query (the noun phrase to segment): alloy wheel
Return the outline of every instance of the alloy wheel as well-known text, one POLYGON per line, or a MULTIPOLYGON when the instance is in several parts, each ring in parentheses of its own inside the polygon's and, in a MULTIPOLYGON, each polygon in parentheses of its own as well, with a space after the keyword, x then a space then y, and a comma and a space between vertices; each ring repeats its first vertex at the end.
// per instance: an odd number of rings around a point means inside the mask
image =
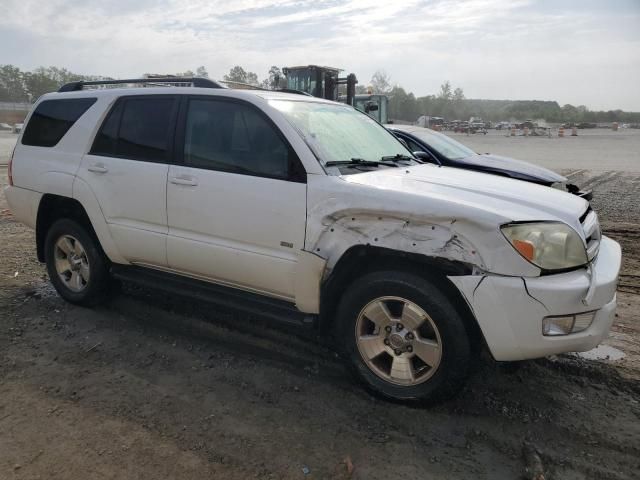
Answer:
POLYGON ((404 298, 392 296, 375 298, 361 310, 356 321, 356 341, 359 353, 369 369, 384 380, 397 385, 412 386, 425 382, 435 374, 441 362, 442 356, 442 343, 439 330, 429 315, 418 305, 404 298))
POLYGON ((54 250, 55 268, 59 278, 68 289, 74 292, 81 292, 86 288, 90 279, 90 264, 85 249, 78 239, 70 235, 63 235, 55 243, 54 250))

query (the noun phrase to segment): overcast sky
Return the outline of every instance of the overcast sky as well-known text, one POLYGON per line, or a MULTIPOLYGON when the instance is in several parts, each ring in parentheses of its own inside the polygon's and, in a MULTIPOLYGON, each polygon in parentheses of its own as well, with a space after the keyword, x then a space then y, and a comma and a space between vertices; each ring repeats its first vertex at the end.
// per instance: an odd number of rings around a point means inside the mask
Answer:
POLYGON ((356 74, 361 84, 366 84, 375 70, 384 68, 395 82, 418 96, 436 93, 444 79, 462 88, 468 98, 557 100, 561 104, 583 104, 592 109, 620 109, 640 111, 640 0, 559 0, 547 1, 513 0, 478 0, 460 1, 438 0, 157 0, 0 0, 0 64, 13 64, 27 70, 41 65, 66 67, 73 72, 127 78, 147 72, 165 73, 183 71, 205 65, 212 78, 220 78, 234 65, 240 65, 264 78, 270 66, 317 64, 335 66, 356 74))

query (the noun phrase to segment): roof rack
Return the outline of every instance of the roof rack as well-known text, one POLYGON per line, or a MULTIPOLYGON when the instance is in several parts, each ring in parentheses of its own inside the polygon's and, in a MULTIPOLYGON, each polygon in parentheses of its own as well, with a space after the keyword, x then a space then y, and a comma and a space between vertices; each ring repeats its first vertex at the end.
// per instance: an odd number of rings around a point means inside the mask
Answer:
POLYGON ((285 93, 288 93, 301 95, 308 96, 314 96, 310 94, 310 93, 299 90, 286 88, 281 88, 274 91, 285 93))
POLYGON ((233 89, 259 90, 264 90, 266 89, 259 86, 250 84, 249 83, 230 80, 223 80, 219 82, 222 83, 228 86, 233 89))
POLYGON ((157 84, 168 84, 176 86, 189 86, 201 88, 226 88, 216 82, 207 78, 197 77, 163 77, 159 78, 149 78, 135 79, 113 80, 87 81, 80 81, 72 82, 62 85, 57 92, 64 92, 79 91, 88 86, 103 86, 114 85, 143 84, 153 86, 157 86, 157 84))

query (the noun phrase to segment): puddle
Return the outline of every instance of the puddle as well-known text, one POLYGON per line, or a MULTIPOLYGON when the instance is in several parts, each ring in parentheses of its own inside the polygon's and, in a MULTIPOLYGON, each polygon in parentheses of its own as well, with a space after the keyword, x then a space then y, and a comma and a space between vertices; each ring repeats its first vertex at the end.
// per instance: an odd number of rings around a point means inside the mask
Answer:
POLYGON ((589 351, 576 353, 576 355, 582 358, 590 360, 601 360, 614 361, 619 360, 625 357, 625 354, 620 350, 608 345, 600 345, 595 348, 589 351))

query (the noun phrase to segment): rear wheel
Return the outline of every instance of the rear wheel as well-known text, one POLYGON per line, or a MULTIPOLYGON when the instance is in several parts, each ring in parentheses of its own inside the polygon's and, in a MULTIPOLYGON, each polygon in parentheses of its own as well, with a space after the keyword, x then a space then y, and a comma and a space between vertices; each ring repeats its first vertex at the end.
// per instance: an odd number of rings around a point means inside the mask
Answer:
POLYGON ((82 226, 73 220, 69 219, 61 219, 54 222, 47 232, 45 243, 45 260, 50 279, 57 291, 65 300, 79 305, 90 306, 100 303, 106 299, 110 287, 108 268, 108 261, 99 246, 97 239, 82 226))
POLYGON ((448 398, 461 388, 468 373, 472 352, 469 335, 462 319, 445 295, 421 276, 403 272, 387 271, 370 273, 356 280, 342 298, 338 311, 343 349, 358 377, 373 391, 390 399, 433 403, 448 398))

